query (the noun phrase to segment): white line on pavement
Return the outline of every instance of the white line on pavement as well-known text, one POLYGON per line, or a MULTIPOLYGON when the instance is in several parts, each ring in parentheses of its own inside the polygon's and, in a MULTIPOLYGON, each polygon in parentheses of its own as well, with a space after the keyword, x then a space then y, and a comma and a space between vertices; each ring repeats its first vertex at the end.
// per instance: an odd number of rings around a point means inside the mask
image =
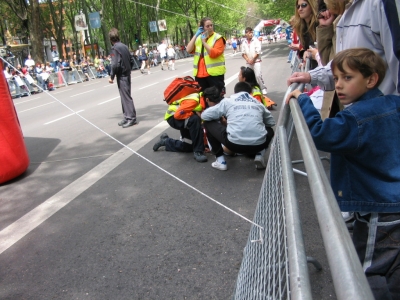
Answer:
POLYGON ((169 80, 173 78, 176 78, 178 76, 171 76, 173 77, 169 77, 165 79, 164 80, 164 81, 169 80))
POLYGON ((238 79, 238 76, 239 72, 238 72, 226 80, 225 81, 225 86, 226 86, 236 79, 238 79))
POLYGON ((37 97, 39 98, 36 98, 24 101, 20 102, 14 103, 14 105, 17 105, 28 102, 39 99, 42 97, 37 97))
POLYGON ((70 96, 71 97, 79 96, 80 95, 94 91, 94 88, 93 90, 89 90, 81 93, 70 96))
POLYGON ((154 82, 154 83, 143 87, 139 88, 139 90, 152 86, 159 83, 160 82, 154 82))
POLYGON ((56 119, 52 121, 50 121, 46 123, 43 124, 46 125, 47 125, 63 119, 76 114, 84 111, 85 110, 80 110, 75 113, 69 114, 60 118, 56 119))
MULTIPOLYGON (((83 85, 84 86, 86 87, 87 86, 100 83, 100 81, 98 81, 96 82, 83 85)), ((93 80, 95 79, 90 79, 93 80)))
POLYGON ((103 104, 114 100, 120 98, 119 96, 114 98, 113 98, 109 100, 96 104, 98 105, 102 105, 103 104))
POLYGON ((62 93, 66 91, 70 91, 73 89, 66 89, 61 91, 53 93, 52 94, 54 95, 62 93))
POLYGON ((185 72, 183 72, 184 74, 192 72, 194 70, 189 70, 185 72))
MULTIPOLYGON (((114 154, 60 191, 7 227, 0 231, 0 254, 2 253, 21 239, 30 232, 49 218, 58 211, 68 204, 82 193, 88 189, 99 180, 101 179, 127 159, 135 153, 125 147, 114 154)), ((169 126, 167 122, 161 122, 129 144, 128 147, 135 151, 139 151, 145 145, 168 128, 169 126)))
POLYGON ((53 103, 57 101, 53 101, 42 105, 41 105, 28 109, 21 111, 18 112, 20 113, 34 109, 47 105, 53 103))

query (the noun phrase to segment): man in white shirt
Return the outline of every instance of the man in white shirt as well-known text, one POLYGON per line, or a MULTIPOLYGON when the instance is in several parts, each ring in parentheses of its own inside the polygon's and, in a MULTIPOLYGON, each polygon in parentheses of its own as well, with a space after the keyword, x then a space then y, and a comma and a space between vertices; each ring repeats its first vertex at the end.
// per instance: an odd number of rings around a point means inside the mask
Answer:
POLYGON ((167 46, 165 42, 165 40, 161 40, 163 41, 158 45, 157 49, 160 55, 161 61, 161 69, 164 70, 164 69, 163 65, 165 61, 165 63, 167 67, 166 69, 168 70, 167 50, 167 46))
POLYGON ((30 68, 31 68, 36 65, 35 64, 34 60, 31 58, 31 55, 28 55, 28 58, 25 62, 25 66, 29 67, 30 68))
POLYGON ((267 88, 262 77, 261 64, 261 44, 259 40, 253 36, 253 29, 248 26, 245 30, 246 39, 243 40, 242 47, 242 56, 246 61, 247 67, 253 69, 255 73, 257 81, 262 91, 262 93, 265 97, 267 94, 267 88))

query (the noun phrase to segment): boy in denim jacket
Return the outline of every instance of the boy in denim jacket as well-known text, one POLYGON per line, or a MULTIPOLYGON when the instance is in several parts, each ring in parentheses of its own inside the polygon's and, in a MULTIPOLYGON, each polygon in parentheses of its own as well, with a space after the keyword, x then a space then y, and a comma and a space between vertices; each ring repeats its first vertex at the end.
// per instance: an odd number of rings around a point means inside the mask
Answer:
POLYGON ((289 94, 286 103, 293 97, 297 98, 317 149, 331 153, 331 185, 341 210, 355 212, 356 219, 353 231, 353 242, 372 290, 376 299, 400 299, 400 96, 385 95, 377 88, 384 78, 386 71, 385 63, 377 54, 367 48, 353 48, 337 53, 331 64, 337 94, 345 109, 333 117, 322 121, 319 113, 314 107, 309 97, 297 90, 289 94))

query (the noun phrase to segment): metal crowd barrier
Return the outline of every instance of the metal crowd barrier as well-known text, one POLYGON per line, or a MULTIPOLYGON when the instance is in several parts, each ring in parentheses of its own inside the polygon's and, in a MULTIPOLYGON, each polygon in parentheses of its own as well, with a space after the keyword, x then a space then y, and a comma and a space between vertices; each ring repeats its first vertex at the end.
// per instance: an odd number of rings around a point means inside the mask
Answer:
MULTIPOLYGON (((264 228, 260 233, 259 227, 252 225, 245 249, 234 292, 233 299, 312 299, 311 287, 309 278, 307 262, 312 262, 319 269, 318 262, 306 256, 296 193, 293 169, 289 151, 290 140, 295 127, 309 180, 311 191, 330 268, 337 299, 342 300, 353 299, 362 300, 374 298, 362 268, 358 257, 322 164, 297 101, 292 99, 289 106, 283 104, 276 127, 275 136, 271 144, 271 150, 253 222, 264 228), (261 243, 253 242, 261 239, 261 243)), ((287 90, 284 101, 289 93, 298 86, 293 85, 287 90)), ((300 90, 305 87, 301 85, 300 90)))

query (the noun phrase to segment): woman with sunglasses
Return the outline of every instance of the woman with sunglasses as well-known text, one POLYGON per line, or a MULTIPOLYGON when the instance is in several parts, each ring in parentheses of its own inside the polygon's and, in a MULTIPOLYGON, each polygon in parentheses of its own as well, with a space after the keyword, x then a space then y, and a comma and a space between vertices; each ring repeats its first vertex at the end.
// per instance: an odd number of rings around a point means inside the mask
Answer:
MULTIPOLYGON (((318 24, 317 15, 317 2, 314 0, 306 1, 308 0, 297 0, 295 7, 295 17, 293 21, 293 27, 300 40, 301 47, 299 53, 299 57, 303 59, 304 52, 310 48, 316 47, 313 45, 316 40, 316 28, 318 24)), ((311 59, 311 69, 317 67, 317 61, 311 59)))
POLYGON ((246 67, 242 66, 239 72, 238 78, 239 82, 246 82, 250 84, 252 88, 252 92, 251 95, 260 102, 264 104, 268 109, 272 109, 273 106, 277 106, 275 105, 277 104, 266 96, 262 94, 260 87, 257 82, 254 70, 248 67, 246 67))

